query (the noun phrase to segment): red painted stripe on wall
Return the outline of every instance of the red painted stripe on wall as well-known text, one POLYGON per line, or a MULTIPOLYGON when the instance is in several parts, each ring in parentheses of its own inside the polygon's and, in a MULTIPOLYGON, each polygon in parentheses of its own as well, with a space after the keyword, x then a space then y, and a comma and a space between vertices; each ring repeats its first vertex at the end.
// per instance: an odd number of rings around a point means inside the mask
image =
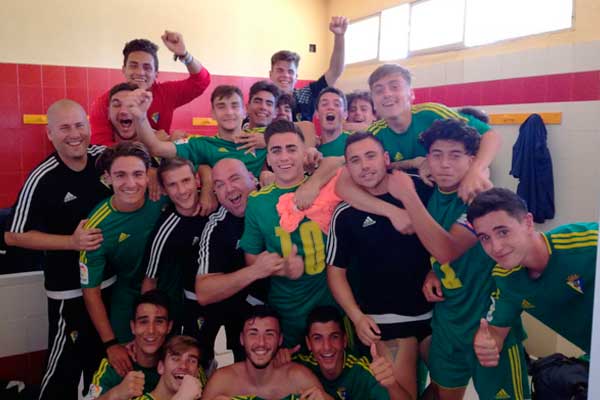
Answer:
MULTIPOLYGON (((3 184, 0 193, 0 207, 10 207, 14 202, 19 190, 29 171, 51 152, 52 148, 46 137, 44 125, 22 125, 22 114, 44 114, 48 106, 58 99, 67 97, 79 102, 87 109, 94 99, 124 79, 121 70, 115 69, 0 63, 0 132, 2 143, 0 147, 0 180, 3 184)), ((600 71, 588 71, 571 73, 466 83, 415 89, 416 102, 435 101, 454 107, 466 105, 476 106, 487 105, 547 102, 563 102, 600 100, 600 71)), ((214 128, 192 126, 192 117, 210 116, 209 94, 218 85, 226 83, 238 85, 246 95, 253 83, 262 78, 234 76, 212 75, 212 81, 205 94, 175 111, 172 129, 181 129, 193 133, 209 134, 214 128)), ((159 81, 183 79, 186 73, 159 72, 159 81)), ((309 81, 300 81, 298 85, 304 85, 309 81)))

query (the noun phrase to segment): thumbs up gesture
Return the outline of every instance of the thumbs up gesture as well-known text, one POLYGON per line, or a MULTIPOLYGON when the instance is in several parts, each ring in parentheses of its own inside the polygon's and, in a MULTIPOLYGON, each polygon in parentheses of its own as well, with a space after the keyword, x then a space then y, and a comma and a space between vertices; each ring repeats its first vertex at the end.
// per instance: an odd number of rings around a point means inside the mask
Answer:
POLYGON ((304 261, 302 257, 297 254, 298 249, 296 245, 294 244, 290 253, 286 259, 284 266, 284 275, 293 280, 298 279, 303 275, 304 271, 304 261))
POLYGON ((499 350, 498 345, 490 329, 488 321, 483 318, 480 321, 480 326, 475 335, 474 342, 474 349, 477 357, 481 365, 485 367, 494 367, 498 365, 499 357, 499 350))
POLYGON ((371 371, 376 379, 382 386, 386 388, 390 388, 397 384, 393 374, 393 370, 392 363, 384 357, 379 355, 374 341, 370 346, 370 351, 372 359, 370 366, 371 371))

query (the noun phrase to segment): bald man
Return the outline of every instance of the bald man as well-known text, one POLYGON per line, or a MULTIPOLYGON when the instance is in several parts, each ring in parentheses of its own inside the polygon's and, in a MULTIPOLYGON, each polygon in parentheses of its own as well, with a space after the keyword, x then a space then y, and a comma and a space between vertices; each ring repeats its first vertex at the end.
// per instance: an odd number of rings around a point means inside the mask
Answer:
MULTIPOLYGON (((52 104, 47 111, 47 136, 56 150, 31 171, 22 188, 9 218, 5 240, 8 245, 45 251, 45 286, 48 299, 48 312, 49 328, 47 368, 41 384, 40 399, 78 399, 78 383, 84 371, 84 388, 88 386, 95 368, 99 363, 102 350, 102 345, 87 314, 80 289, 78 259, 80 250, 92 250, 98 248, 102 240, 102 233, 96 229, 84 229, 85 218, 96 204, 111 193, 110 189, 101 182, 99 173, 95 168, 95 161, 104 148, 100 146, 89 146, 90 130, 86 113, 79 103, 64 98, 52 104)), ((108 286, 112 283, 108 281, 102 286, 108 286)))
POLYGON ((214 356, 214 341, 220 326, 225 325, 228 347, 233 350, 235 361, 242 361, 245 352, 238 341, 243 325, 243 316, 249 305, 260 304, 266 300, 267 284, 265 279, 281 269, 283 259, 277 254, 265 252, 259 256, 254 264, 246 265, 244 258, 244 254, 238 244, 244 229, 244 218, 248 195, 257 188, 254 177, 240 160, 227 158, 217 161, 212 170, 214 190, 221 207, 209 217, 201 237, 198 261, 198 270, 196 278, 196 295, 203 320, 199 337, 204 360, 210 361, 214 356))

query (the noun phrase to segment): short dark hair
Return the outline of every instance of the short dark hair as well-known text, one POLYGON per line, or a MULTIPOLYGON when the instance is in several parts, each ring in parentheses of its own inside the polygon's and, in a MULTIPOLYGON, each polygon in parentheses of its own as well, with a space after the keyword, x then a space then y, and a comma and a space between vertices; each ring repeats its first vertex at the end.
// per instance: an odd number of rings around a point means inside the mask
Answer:
POLYGON ((249 95, 249 102, 251 102, 253 97, 259 92, 262 91, 270 92, 273 96, 276 102, 280 95, 280 91, 277 86, 270 82, 265 80, 255 82, 250 88, 249 95))
POLYGON ((338 326, 341 331, 345 333, 344 326, 343 318, 341 313, 336 307, 327 305, 328 306, 318 306, 313 309, 309 314, 307 318, 306 325, 306 336, 308 336, 311 328, 314 323, 320 323, 335 322, 338 326))
POLYGON ((264 137, 267 147, 272 136, 276 134, 289 133, 294 133, 299 136, 303 144, 305 141, 304 135, 300 129, 293 122, 285 120, 275 120, 268 125, 265 130, 264 137))
POLYGON ((453 119, 447 119, 434 121, 428 129, 420 134, 419 141, 425 148, 428 152, 435 141, 440 140, 448 140, 462 143, 467 154, 472 155, 476 155, 480 145, 481 137, 476 129, 466 124, 465 120, 453 119))
POLYGON ((240 88, 236 86, 232 85, 220 85, 215 88, 211 94, 210 102, 211 100, 211 106, 213 106, 215 101, 222 98, 227 98, 235 94, 237 94, 243 102, 243 94, 240 88))
POLYGON ((464 115, 468 115, 473 117, 485 123, 489 123, 489 117, 485 111, 483 110, 470 107, 465 107, 458 110, 459 113, 464 115))
POLYGON ((271 58, 271 68, 279 61, 284 61, 293 63, 296 67, 298 67, 300 59, 300 58, 299 54, 291 51, 286 50, 282 50, 273 54, 271 58))
POLYGON ((97 170, 101 172, 110 172, 112 165, 117 158, 131 156, 139 158, 144 163, 146 170, 150 167, 151 158, 147 149, 141 142, 135 141, 129 142, 121 142, 105 149, 97 159, 95 165, 97 170))
POLYGON ((370 92, 368 91, 366 91, 356 90, 346 95, 348 109, 352 106, 353 102, 357 100, 362 100, 369 103, 371 107, 373 113, 375 112, 374 107, 374 106, 370 92))
POLYGON ((346 157, 347 150, 350 145, 357 142, 364 140, 372 140, 378 144, 385 153, 385 147, 382 141, 378 137, 374 135, 370 132, 364 131, 358 131, 349 136, 346 140, 344 151, 344 156, 346 157))
POLYGON ((132 317, 134 321, 136 316, 138 307, 142 304, 150 304, 154 305, 158 307, 162 307, 166 309, 168 316, 168 320, 172 321, 169 304, 170 304, 169 298, 167 294, 161 290, 157 289, 153 289, 146 292, 138 296, 134 303, 132 317))
POLYGON ((316 99, 315 105, 315 109, 319 108, 318 107, 319 102, 322 96, 327 93, 331 93, 335 94, 341 98, 343 104, 344 110, 347 110, 348 106, 346 97, 344 93, 340 90, 334 87, 329 86, 321 90, 316 99))
POLYGON ((405 68, 398 64, 384 64, 379 66, 376 70, 372 72, 368 79, 368 84, 371 89, 376 82, 383 78, 393 74, 400 74, 405 81, 410 87, 411 83, 411 75, 409 70, 405 68))
POLYGON ((153 58, 155 66, 155 70, 158 71, 159 67, 159 63, 158 59, 157 54, 159 47, 154 43, 149 40, 145 39, 135 39, 126 43, 123 49, 123 54, 124 58, 123 62, 123 66, 125 66, 127 62, 129 54, 136 51, 142 51, 150 54, 153 58))
POLYGON ((133 91, 139 88, 138 87, 137 85, 126 82, 122 82, 112 87, 109 92, 109 100, 117 93, 124 91, 133 91))
POLYGON ((164 183, 162 175, 164 173, 184 166, 188 166, 193 174, 195 174, 195 170, 194 166, 190 160, 179 157, 175 157, 173 158, 163 158, 157 170, 157 178, 160 185, 164 187, 164 183))
POLYGON ((194 338, 190 336, 180 335, 176 335, 169 338, 163 346, 162 346, 159 359, 164 361, 169 354, 179 355, 189 350, 189 349, 194 348, 198 351, 199 357, 201 356, 201 348, 199 342, 194 338))
POLYGON ((292 94, 288 93, 281 93, 279 97, 277 99, 276 105, 277 107, 281 105, 285 104, 289 105, 292 110, 296 107, 296 103, 295 99, 292 94))
POLYGON ((243 322, 244 324, 249 321, 254 320, 258 318, 262 319, 265 318, 273 318, 280 322, 280 315, 273 308, 269 306, 264 304, 250 306, 245 314, 243 322))
POLYGON ((482 217, 494 211, 504 211, 512 217, 516 219, 520 219, 525 216, 528 212, 527 204, 522 198, 510 190, 503 188, 493 188, 477 195, 469 206, 467 212, 467 218, 470 223, 473 223, 475 219, 482 217))

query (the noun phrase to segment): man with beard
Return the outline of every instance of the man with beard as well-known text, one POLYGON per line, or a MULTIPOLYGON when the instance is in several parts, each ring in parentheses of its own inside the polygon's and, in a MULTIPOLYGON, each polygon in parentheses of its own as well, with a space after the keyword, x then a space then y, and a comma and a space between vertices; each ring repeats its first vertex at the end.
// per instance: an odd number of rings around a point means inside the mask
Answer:
POLYGON ((289 363, 279 367, 275 367, 272 362, 283 339, 280 329, 278 315, 268 307, 260 305, 252 308, 245 320, 240 340, 246 354, 246 360, 221 369, 217 370, 208 383, 203 394, 203 398, 208 400, 230 398, 234 396, 257 396, 252 399, 288 399, 295 395, 299 395, 304 399, 316 400, 331 399, 324 391, 318 380, 307 368, 295 363, 289 363))
MULTIPOLYGON (((333 214, 327 245, 327 273, 329 286, 336 300, 352 321, 361 342, 368 346, 375 344, 377 352, 388 359, 393 365, 394 376, 401 386, 407 390, 414 399, 417 394, 416 366, 421 344, 430 333, 431 306, 426 300, 421 290, 425 277, 429 270, 429 255, 416 235, 398 234, 389 219, 372 213, 360 211, 346 203, 341 203, 333 214)), ((401 203, 392 197, 387 188, 389 177, 387 172, 390 162, 388 153, 384 151, 382 143, 372 134, 364 132, 351 135, 346 142, 345 156, 348 171, 354 183, 380 200, 402 208, 401 203)), ((427 202, 431 190, 416 176, 415 182, 420 198, 427 202)))
POLYGON ((194 308, 193 317, 197 321, 195 330, 185 332, 198 338, 202 351, 203 366, 207 369, 214 356, 214 342, 220 326, 225 326, 227 338, 227 347, 233 351, 235 361, 241 361, 244 357, 244 351, 239 341, 244 316, 251 304, 260 304, 266 302, 268 283, 264 278, 281 272, 284 260, 278 254, 265 252, 259 256, 253 264, 246 265, 243 252, 238 245, 244 229, 244 218, 248 196, 256 188, 255 179, 240 160, 226 158, 216 163, 212 171, 212 178, 216 195, 221 207, 210 216, 201 236, 197 258, 197 274, 195 280, 195 296, 197 303, 194 308))

